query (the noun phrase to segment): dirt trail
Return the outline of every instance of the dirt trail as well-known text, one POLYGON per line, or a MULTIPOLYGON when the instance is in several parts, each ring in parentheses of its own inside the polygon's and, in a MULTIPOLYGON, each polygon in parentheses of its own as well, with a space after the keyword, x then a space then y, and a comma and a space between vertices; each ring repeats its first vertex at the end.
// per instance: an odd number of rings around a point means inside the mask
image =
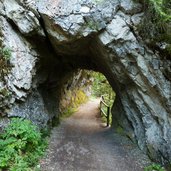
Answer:
POLYGON ((112 130, 108 128, 104 128, 99 117, 98 106, 100 100, 91 100, 80 107, 78 111, 70 117, 62 121, 60 125, 52 130, 49 148, 46 156, 41 162, 41 171, 143 171, 144 166, 150 163, 147 157, 132 143, 128 139, 117 134, 112 130))

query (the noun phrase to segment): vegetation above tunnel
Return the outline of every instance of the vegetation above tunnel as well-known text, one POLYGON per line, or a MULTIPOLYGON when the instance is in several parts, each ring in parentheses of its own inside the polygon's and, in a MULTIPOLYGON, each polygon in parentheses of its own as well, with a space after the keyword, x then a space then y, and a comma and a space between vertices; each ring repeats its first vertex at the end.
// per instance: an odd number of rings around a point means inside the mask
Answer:
POLYGON ((141 36, 145 38, 147 43, 148 44, 154 48, 157 48, 159 51, 159 47, 164 53, 162 54, 167 57, 171 54, 171 1, 169 0, 135 0, 143 4, 143 10, 145 13, 144 17, 143 18, 143 22, 139 25, 139 29, 141 36), (157 44, 156 46, 156 42, 160 42, 157 44))

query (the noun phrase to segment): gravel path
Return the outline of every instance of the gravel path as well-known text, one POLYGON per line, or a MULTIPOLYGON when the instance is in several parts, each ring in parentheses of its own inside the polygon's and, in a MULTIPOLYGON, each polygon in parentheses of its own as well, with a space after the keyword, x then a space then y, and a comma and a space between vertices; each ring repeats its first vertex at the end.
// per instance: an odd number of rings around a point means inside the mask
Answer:
POLYGON ((148 158, 131 142, 126 138, 119 135, 109 128, 105 128, 101 121, 99 117, 98 107, 99 101, 97 100, 91 100, 80 107, 78 111, 70 117, 63 120, 60 126, 54 128, 51 133, 50 143, 49 148, 47 152, 47 156, 41 161, 41 171, 143 171, 144 166, 148 165, 150 162, 148 158))

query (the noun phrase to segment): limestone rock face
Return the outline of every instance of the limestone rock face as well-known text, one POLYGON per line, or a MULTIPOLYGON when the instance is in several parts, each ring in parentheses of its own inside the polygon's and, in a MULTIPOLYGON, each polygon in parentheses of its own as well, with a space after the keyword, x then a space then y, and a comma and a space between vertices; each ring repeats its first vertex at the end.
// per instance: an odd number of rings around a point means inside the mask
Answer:
POLYGON ((4 15, 16 25, 21 33, 28 34, 32 34, 30 33, 41 31, 42 29, 39 22, 38 18, 37 19, 36 15, 38 16, 38 13, 35 8, 34 10, 35 5, 35 1, 34 4, 32 0, 32 2, 24 1, 20 0, 22 1, 7 0, 3 0, 2 3, 2 8, 3 12, 2 14, 4 15))
POLYGON ((136 139, 140 148, 144 150, 154 159, 171 161, 171 91, 171 62, 169 58, 163 59, 158 49, 150 49, 138 32, 137 26, 141 23, 143 13, 141 5, 130 0, 47 0, 32 1, 12 0, 2 0, 0 3, 0 32, 2 45, 12 48, 12 56, 10 60, 12 67, 11 71, 5 78, 0 85, 8 88, 12 95, 8 97, 8 101, 1 104, 6 109, 3 115, 14 116, 22 116, 37 121, 37 123, 45 123, 56 114, 58 110, 54 107, 58 100, 51 95, 58 91, 62 85, 62 81, 66 74, 73 71, 78 68, 87 69, 91 69, 102 72, 106 76, 116 93, 117 97, 112 110, 113 116, 113 126, 122 126, 129 135, 131 137, 136 139), (35 119, 35 114, 39 117, 35 119), (26 116, 26 110, 29 111, 26 116), (39 109, 35 108, 36 105, 39 109))
MULTIPOLYGON (((37 111, 40 113, 46 122, 48 117, 46 112, 41 112, 39 111, 43 111, 42 106, 37 106, 38 110, 34 107, 30 105, 30 108, 22 110, 16 109, 17 104, 16 101, 20 102, 27 101, 28 95, 32 92, 34 87, 33 82, 34 77, 36 73, 36 69, 35 65, 38 60, 39 54, 35 49, 35 45, 27 40, 26 36, 39 29, 42 30, 40 26, 39 21, 31 11, 24 8, 24 4, 21 4, 17 1, 12 0, 8 1, 4 0, 4 1, 0 2, 0 9, 1 13, 0 18, 0 41, 1 49, 5 48, 10 50, 11 54, 9 63, 9 73, 3 75, 1 71, 0 90, 1 99, 0 106, 0 112, 2 116, 7 115, 8 117, 13 116, 21 116, 26 118, 30 118, 29 115, 36 117, 41 120, 39 114, 37 116, 37 111), (4 96, 4 91, 6 92, 4 96)), ((23 109, 25 105, 23 102, 23 109)), ((39 34, 39 32, 36 33, 39 34)))
POLYGON ((88 71, 83 70, 79 70, 77 71, 69 74, 66 78, 64 82, 64 84, 61 90, 61 96, 59 105, 59 109, 61 113, 61 114, 66 112, 67 114, 68 110, 72 110, 70 112, 74 111, 77 107, 78 106, 86 101, 91 94, 91 88, 92 82, 91 73, 88 71))
POLYGON ((37 55, 36 51, 34 51, 29 43, 20 34, 20 33, 14 31, 10 24, 9 24, 5 18, 1 17, 0 18, 1 26, 0 30, 1 30, 2 37, 1 42, 2 40, 2 46, 7 47, 11 50, 10 64, 11 66, 10 72, 9 74, 4 76, 4 80, 0 80, 4 82, 3 86, 8 88, 10 92, 16 94, 13 96, 12 94, 12 97, 9 103, 15 101, 15 99, 21 99, 21 100, 27 97, 27 91, 29 91, 32 86, 32 79, 35 73, 34 69, 36 60, 37 60, 37 55))

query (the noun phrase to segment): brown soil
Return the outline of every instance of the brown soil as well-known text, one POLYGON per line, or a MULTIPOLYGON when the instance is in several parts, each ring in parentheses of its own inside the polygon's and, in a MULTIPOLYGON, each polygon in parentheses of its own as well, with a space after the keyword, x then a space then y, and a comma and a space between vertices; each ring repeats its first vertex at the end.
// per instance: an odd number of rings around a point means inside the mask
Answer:
POLYGON ((104 127, 99 116, 99 109, 98 111, 99 100, 91 100, 80 107, 78 111, 70 117, 63 120, 61 124, 53 129, 51 135, 49 148, 46 156, 41 162, 41 171, 143 171, 143 168, 150 163, 149 159, 131 142, 126 138, 118 134, 113 130, 109 128, 104 127))

